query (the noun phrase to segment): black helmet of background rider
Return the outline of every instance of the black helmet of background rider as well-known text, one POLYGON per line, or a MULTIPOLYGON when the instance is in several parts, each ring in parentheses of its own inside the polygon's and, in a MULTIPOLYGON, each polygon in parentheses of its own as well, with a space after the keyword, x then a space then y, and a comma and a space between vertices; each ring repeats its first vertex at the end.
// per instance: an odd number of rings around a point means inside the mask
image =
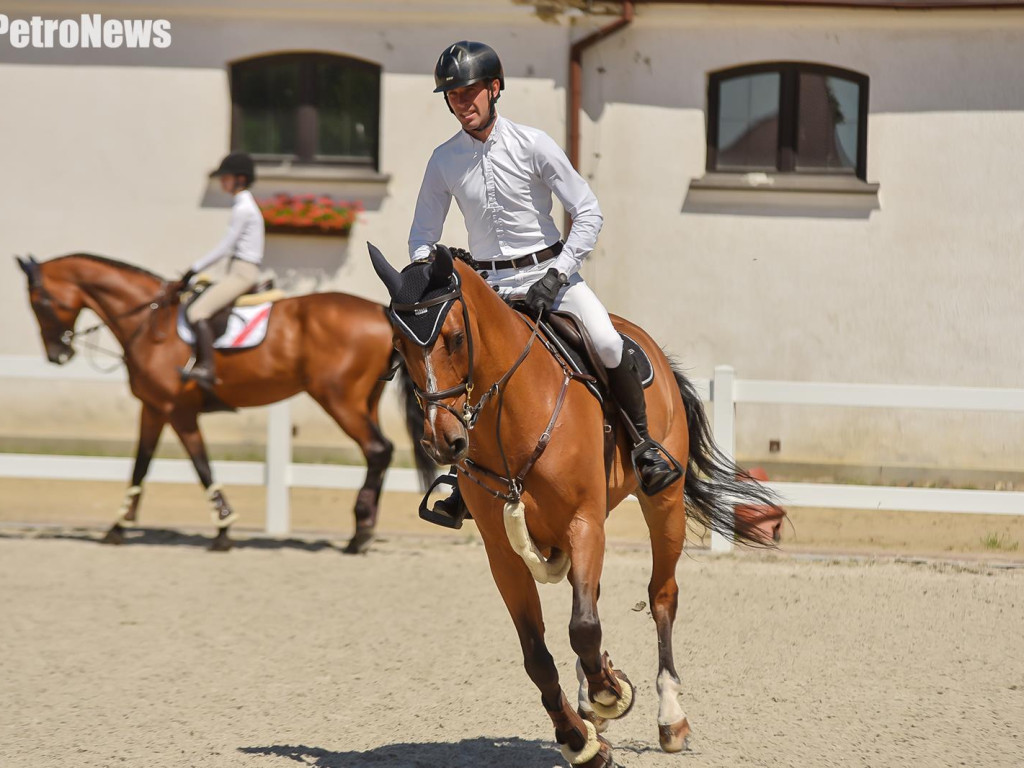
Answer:
MULTIPOLYGON (((482 81, 488 82, 494 80, 499 80, 499 92, 504 89, 504 75, 501 62, 496 52, 489 46, 483 43, 463 40, 452 44, 440 56, 434 70, 435 87, 434 92, 442 94, 449 111, 454 112, 447 98, 448 91, 482 81)), ((497 118, 494 106, 498 96, 489 96, 490 115, 484 128, 488 126, 497 118)))

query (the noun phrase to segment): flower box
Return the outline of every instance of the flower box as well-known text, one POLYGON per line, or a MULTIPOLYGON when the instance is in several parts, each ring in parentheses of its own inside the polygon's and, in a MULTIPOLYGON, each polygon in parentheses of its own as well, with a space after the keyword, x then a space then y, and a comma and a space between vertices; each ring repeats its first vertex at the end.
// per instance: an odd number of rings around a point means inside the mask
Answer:
POLYGON ((257 200, 264 218, 267 233, 328 235, 347 236, 363 207, 359 201, 345 201, 337 200, 325 195, 292 195, 281 193, 274 196, 257 200))

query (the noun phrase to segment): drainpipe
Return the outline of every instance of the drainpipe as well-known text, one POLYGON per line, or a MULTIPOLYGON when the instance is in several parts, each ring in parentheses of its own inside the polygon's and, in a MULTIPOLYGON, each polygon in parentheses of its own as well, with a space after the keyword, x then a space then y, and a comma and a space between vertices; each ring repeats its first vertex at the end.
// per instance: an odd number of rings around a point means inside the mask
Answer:
POLYGON ((569 158, 572 165, 579 171, 580 151, 580 114, 582 107, 582 81, 583 77, 582 58, 585 50, 630 24, 634 17, 634 0, 624 0, 620 17, 571 45, 570 54, 569 82, 568 129, 569 158))

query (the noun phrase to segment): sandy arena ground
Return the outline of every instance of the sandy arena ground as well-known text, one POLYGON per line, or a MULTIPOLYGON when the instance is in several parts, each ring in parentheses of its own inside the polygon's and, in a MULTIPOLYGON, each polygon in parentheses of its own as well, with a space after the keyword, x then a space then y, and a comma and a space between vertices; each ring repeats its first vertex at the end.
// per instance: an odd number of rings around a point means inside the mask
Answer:
MULTIPOLYGON (((333 540, 246 541, 229 554, 208 553, 204 537, 141 530, 121 549, 98 545, 96 530, 27 530, 4 524, 0 531, 0 761, 5 768, 114 766, 247 768, 421 766, 540 768, 562 765, 536 691, 524 673, 513 628, 491 580, 482 548, 473 538, 386 536, 368 556, 342 556, 333 540)), ((694 729, 691 752, 671 757, 657 750, 654 631, 645 602, 650 559, 644 546, 613 545, 607 558, 601 606, 607 649, 638 686, 637 707, 609 731, 621 766, 1007 766, 1024 766, 1024 570, 997 566, 900 563, 886 560, 690 555, 678 567, 683 599, 675 636, 684 705, 694 729)), ((543 588, 550 645, 567 688, 574 679, 567 635, 570 595, 565 584, 543 588)))

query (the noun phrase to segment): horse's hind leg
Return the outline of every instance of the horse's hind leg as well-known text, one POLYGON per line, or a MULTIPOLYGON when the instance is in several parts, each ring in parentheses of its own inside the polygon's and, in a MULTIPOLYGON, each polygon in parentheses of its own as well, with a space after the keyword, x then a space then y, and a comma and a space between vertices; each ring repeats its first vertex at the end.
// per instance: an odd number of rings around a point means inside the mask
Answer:
POLYGON ((573 524, 570 580, 573 587, 573 606, 569 629, 571 645, 579 660, 577 672, 581 682, 580 713, 597 726, 603 728, 605 720, 621 718, 632 709, 634 695, 633 686, 623 672, 613 668, 608 653, 602 653, 602 633, 597 606, 605 546, 605 534, 601 519, 603 513, 593 519, 579 516, 573 524))
POLYGON ((355 533, 344 550, 348 555, 365 552, 374 538, 379 509, 379 501, 384 475, 391 461, 394 446, 382 433, 378 424, 377 407, 384 382, 378 382, 366 403, 361 403, 351 397, 347 399, 340 393, 334 391, 312 394, 317 401, 348 435, 357 442, 366 460, 367 470, 363 485, 358 492, 354 509, 355 523, 355 533))
POLYGON ((638 496, 650 532, 653 560, 652 576, 649 585, 649 596, 652 614, 657 630, 659 669, 656 685, 659 696, 659 739, 662 749, 667 752, 677 752, 685 749, 690 729, 687 718, 678 701, 681 685, 675 669, 672 646, 672 632, 678 604, 678 588, 675 576, 676 567, 684 544, 686 528, 686 514, 683 497, 683 482, 678 482, 655 497, 638 496))
POLYGON ((108 531, 103 541, 110 544, 123 544, 124 529, 136 525, 138 521, 138 507, 142 492, 142 485, 161 433, 166 422, 166 416, 156 408, 143 403, 140 421, 139 437, 131 485, 127 491, 118 518, 108 531))
POLYGON ((203 438, 198 426, 197 413, 193 411, 175 412, 171 417, 171 424, 192 461, 201 482, 211 503, 213 519, 218 529, 217 535, 211 543, 211 549, 215 551, 227 551, 233 546, 227 529, 239 518, 228 503, 219 484, 214 483, 211 469, 203 438))

